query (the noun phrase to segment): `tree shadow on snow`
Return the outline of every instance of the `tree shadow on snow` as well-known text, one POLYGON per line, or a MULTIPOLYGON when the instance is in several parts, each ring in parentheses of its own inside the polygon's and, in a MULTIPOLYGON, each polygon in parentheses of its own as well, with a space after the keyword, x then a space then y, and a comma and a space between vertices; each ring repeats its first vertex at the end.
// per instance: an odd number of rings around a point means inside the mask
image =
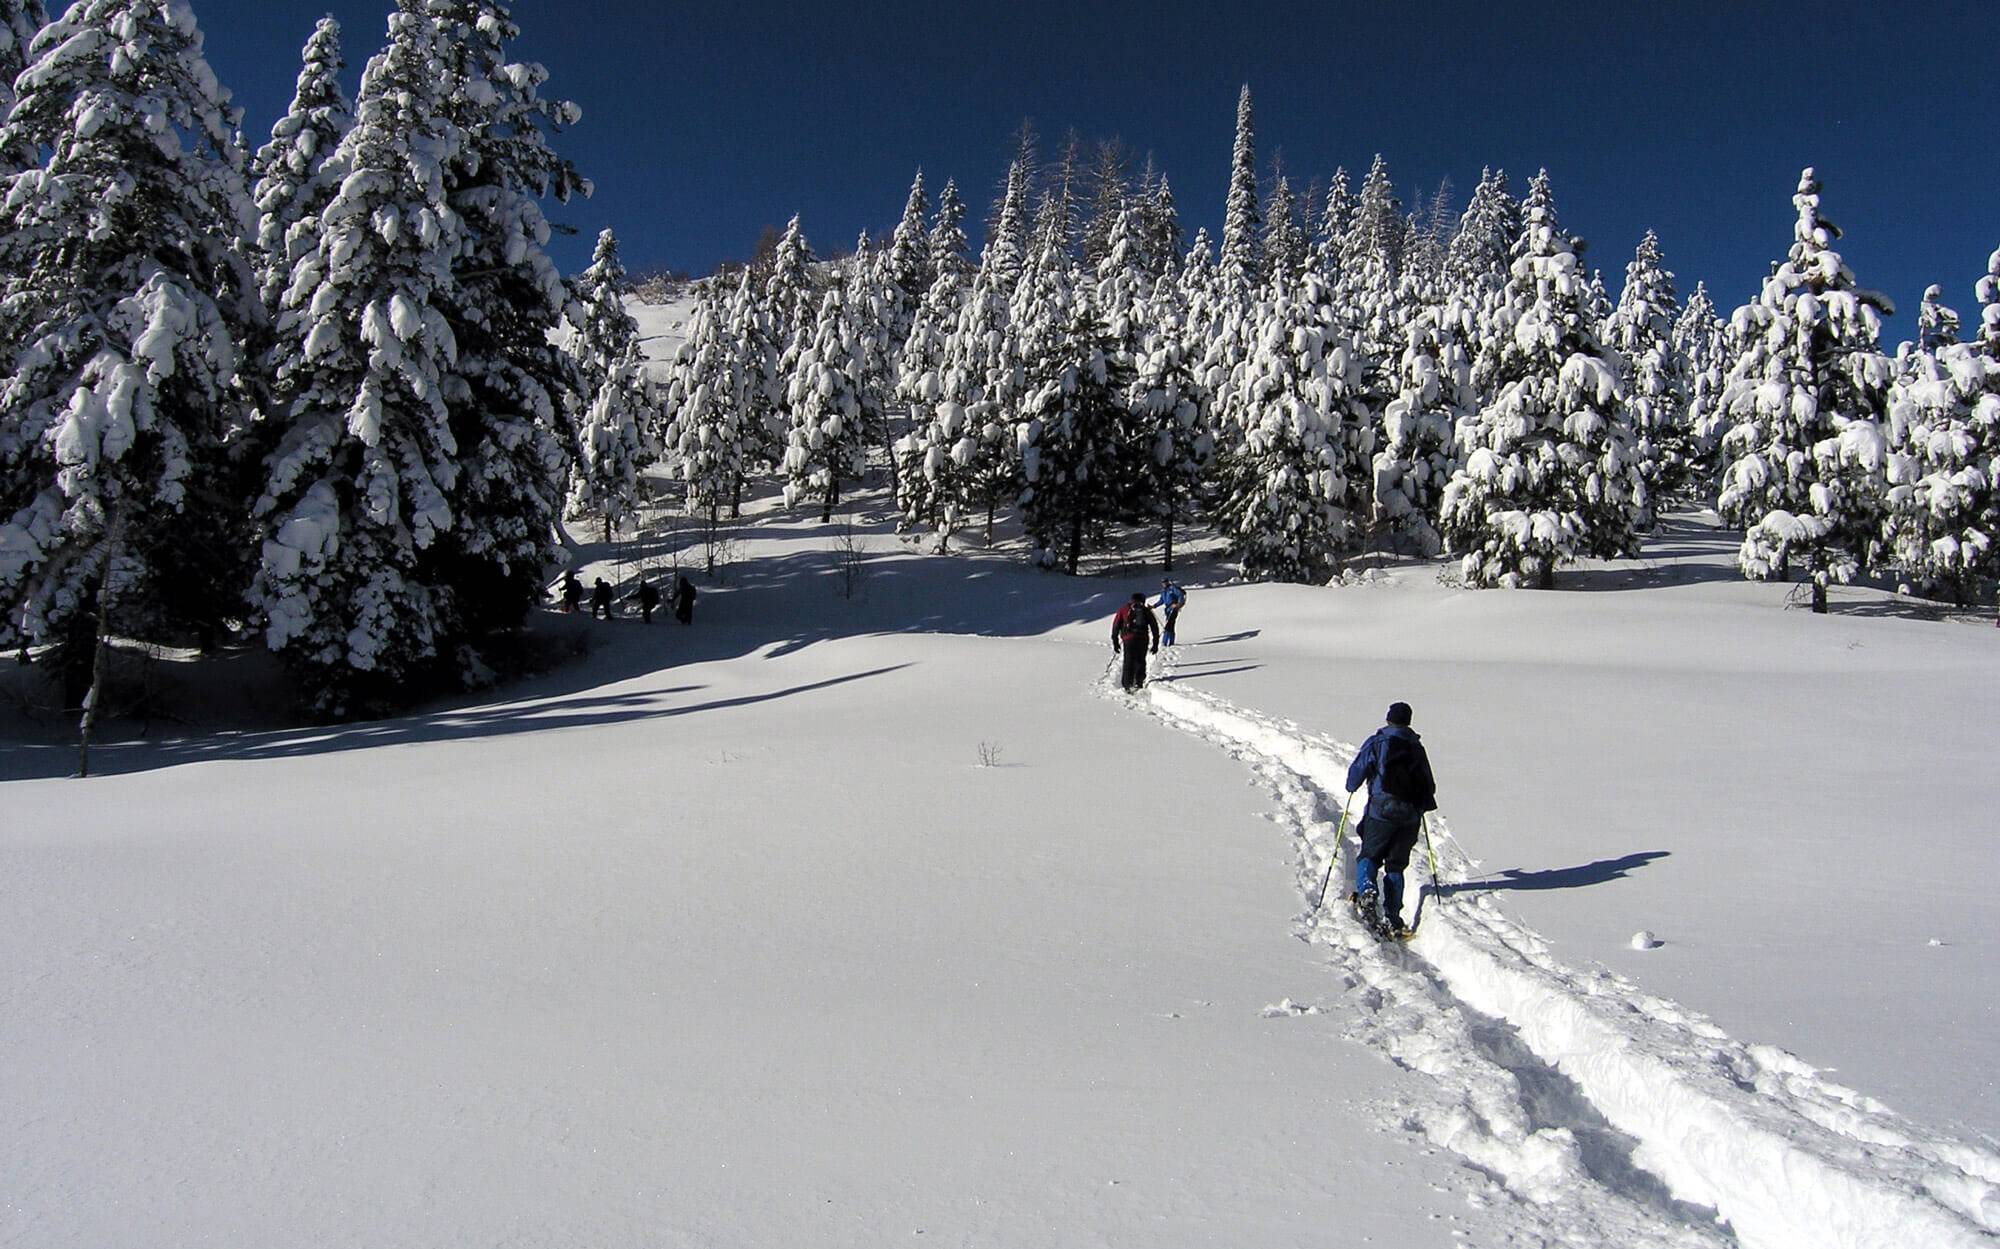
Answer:
POLYGON ((1638 852, 1568 868, 1537 870, 1508 869, 1495 877, 1438 886, 1436 890, 1440 895, 1513 890, 1544 890, 1586 887, 1624 878, 1632 871, 1669 855, 1664 851, 1638 852))
MULTIPOLYGON (((383 747, 589 727, 671 718, 751 705, 818 691, 899 671, 912 665, 905 662, 759 693, 694 702, 676 702, 673 696, 700 692, 704 685, 682 685, 587 697, 565 696, 552 700, 517 701, 365 723, 259 733, 228 732, 167 741, 110 743, 92 747, 92 776, 133 774, 188 763, 287 758, 383 747)), ((59 778, 74 775, 76 752, 72 745, 11 747, 0 760, 0 781, 59 778)))

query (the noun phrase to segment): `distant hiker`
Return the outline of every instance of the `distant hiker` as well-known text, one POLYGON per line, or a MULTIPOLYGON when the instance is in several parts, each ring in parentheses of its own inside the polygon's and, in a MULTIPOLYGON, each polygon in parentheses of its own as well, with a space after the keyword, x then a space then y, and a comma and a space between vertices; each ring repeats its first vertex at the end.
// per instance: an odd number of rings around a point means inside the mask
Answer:
POLYGON ((582 597, 582 587, 573 570, 566 570, 564 574, 561 589, 562 610, 566 613, 573 614, 580 604, 582 597))
POLYGON ((1410 728, 1412 712, 1408 704, 1396 701, 1387 709, 1386 724, 1364 743, 1347 772, 1346 785, 1351 794, 1367 784, 1369 796, 1358 832, 1362 843, 1357 860, 1355 890, 1349 898, 1364 923, 1399 937, 1408 935, 1401 914, 1404 885, 1403 874, 1418 837, 1424 814, 1436 808, 1434 779, 1427 753, 1418 735, 1410 728), (1381 871, 1379 920, 1376 874, 1381 871))
POLYGON ((1175 630, 1178 617, 1187 602, 1186 592, 1169 578, 1162 578, 1160 597, 1154 605, 1163 609, 1165 616, 1161 640, 1164 645, 1175 646, 1175 630))
POLYGON ((592 591, 592 600, 593 618, 610 619, 612 614, 612 591, 610 586, 601 576, 595 579, 592 591))
POLYGON ((1128 692, 1143 687, 1146 677, 1146 659, 1149 652, 1157 653, 1160 637, 1159 625, 1147 605, 1143 592, 1135 592, 1113 617, 1111 635, 1114 652, 1124 655, 1120 686, 1128 692))
POLYGON ((661 600, 660 592, 650 580, 642 579, 639 586, 638 597, 642 612, 643 622, 650 625, 654 612, 661 600))
POLYGON ((696 597, 696 589, 684 574, 678 577, 673 599, 673 608, 675 617, 680 624, 687 625, 691 624, 693 607, 696 597))

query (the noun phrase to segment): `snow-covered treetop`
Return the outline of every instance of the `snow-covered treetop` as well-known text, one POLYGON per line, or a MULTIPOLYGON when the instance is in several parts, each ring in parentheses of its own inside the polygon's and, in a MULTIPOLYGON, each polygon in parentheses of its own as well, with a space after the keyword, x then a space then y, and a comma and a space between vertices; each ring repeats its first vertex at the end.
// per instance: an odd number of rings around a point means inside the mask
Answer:
POLYGON ((948 180, 940 194, 933 225, 927 240, 927 254, 931 262, 933 283, 938 276, 949 273, 955 278, 963 278, 972 268, 968 252, 968 241, 963 225, 966 207, 953 180, 948 180))
POLYGON ((1166 176, 1161 174, 1148 198, 1146 217, 1145 248, 1155 274, 1166 274, 1178 267, 1185 245, 1185 239, 1175 199, 1166 176))
POLYGON ((1622 350, 1630 351, 1634 341, 1642 332, 1661 342, 1669 337, 1678 314, 1672 273, 1664 268, 1663 255, 1655 232, 1648 229, 1635 251, 1634 259, 1628 263, 1625 283, 1616 309, 1614 341, 1622 350))
POLYGON ((1300 220, 1300 205, 1287 177, 1279 173, 1267 208, 1264 241, 1266 261, 1272 277, 1288 280, 1303 272, 1308 259, 1308 240, 1300 220))
POLYGON ((307 218, 316 218, 331 198, 340 173, 328 165, 352 123, 352 109, 338 79, 345 65, 340 52, 341 26, 332 16, 321 19, 304 48, 292 106, 274 126, 270 138, 250 164, 259 219, 257 242, 266 303, 275 309, 296 261, 313 246, 309 237, 292 239, 294 228, 307 218))
POLYGON ((1942 288, 1934 283, 1925 290, 1918 313, 1916 345, 1921 349, 1931 350, 1958 342, 1960 319, 1956 311, 1942 304, 1942 288))
POLYGON ((1018 278, 1027 256, 1027 170, 1020 159, 1009 165, 1004 195, 995 224, 982 255, 981 267, 1007 285, 1018 278))
MULTIPOLYGON (((79 0, 34 39, 34 62, 15 81, 21 97, 0 132, 0 151, 48 151, 47 164, 14 175, 7 194, 8 227, 31 236, 65 235, 81 245, 65 259, 106 289, 136 290, 149 252, 182 251, 190 274, 201 273, 211 292, 224 300, 253 297, 248 262, 236 241, 254 232, 255 218, 244 177, 244 155, 235 133, 241 117, 204 57, 202 35, 187 0, 79 0)), ((231 314, 251 318, 256 315, 246 303, 231 314)))
POLYGON ((1379 262, 1392 277, 1399 266, 1406 225, 1383 156, 1377 153, 1366 178, 1343 244, 1343 264, 1349 267, 1368 259, 1379 262))
POLYGON ((1240 91, 1219 266, 1223 281, 1239 289, 1256 287, 1263 279, 1262 220, 1257 190, 1253 117, 1250 88, 1246 83, 1240 91))
POLYGON ((320 19, 302 52, 302 63, 290 109, 273 127, 271 139, 257 154, 252 163, 252 172, 260 179, 259 208, 267 213, 261 184, 275 175, 289 174, 295 184, 310 174, 310 166, 328 157, 352 121, 352 110, 338 77, 346 66, 340 50, 341 25, 330 16, 320 19))
POLYGON ((578 122, 582 110, 572 102, 543 99, 538 92, 549 76, 544 65, 507 61, 506 46, 521 35, 508 5, 498 0, 426 0, 426 9, 440 33, 438 57, 455 79, 451 104, 454 120, 467 132, 456 180, 473 185, 496 179, 509 190, 522 191, 535 198, 552 195, 564 203, 575 194, 590 195, 591 184, 553 150, 547 134, 578 122))
POLYGON ((929 254, 929 239, 924 221, 929 207, 922 169, 917 169, 906 200, 904 212, 895 229, 883 260, 887 277, 901 290, 912 308, 928 288, 935 269, 929 254))

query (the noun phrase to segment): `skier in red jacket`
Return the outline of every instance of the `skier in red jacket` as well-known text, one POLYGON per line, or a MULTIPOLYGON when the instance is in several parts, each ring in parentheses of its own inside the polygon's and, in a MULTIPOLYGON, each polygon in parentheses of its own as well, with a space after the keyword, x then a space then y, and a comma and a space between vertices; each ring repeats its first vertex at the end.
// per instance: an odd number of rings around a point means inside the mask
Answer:
POLYGON ((1157 653, 1160 637, 1159 625, 1141 592, 1135 592, 1114 616, 1111 627, 1111 638, 1114 652, 1123 654, 1121 687, 1128 692, 1142 687, 1146 679, 1146 662, 1148 653, 1157 653))

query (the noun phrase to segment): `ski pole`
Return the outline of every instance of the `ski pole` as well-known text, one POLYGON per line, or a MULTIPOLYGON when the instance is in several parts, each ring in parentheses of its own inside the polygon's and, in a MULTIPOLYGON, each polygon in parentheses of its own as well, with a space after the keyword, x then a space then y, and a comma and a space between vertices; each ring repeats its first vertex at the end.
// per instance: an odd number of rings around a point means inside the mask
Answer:
POLYGON ((1323 908, 1324 900, 1330 884, 1330 879, 1339 861, 1339 851, 1344 835, 1353 796, 1351 791, 1343 807, 1327 872, 1314 910, 1316 912, 1323 908))
POLYGON ((1437 860, 1432 842, 1427 812, 1422 818, 1422 823, 1432 888, 1432 892, 1442 901, 1443 897, 1440 886, 1437 860))

